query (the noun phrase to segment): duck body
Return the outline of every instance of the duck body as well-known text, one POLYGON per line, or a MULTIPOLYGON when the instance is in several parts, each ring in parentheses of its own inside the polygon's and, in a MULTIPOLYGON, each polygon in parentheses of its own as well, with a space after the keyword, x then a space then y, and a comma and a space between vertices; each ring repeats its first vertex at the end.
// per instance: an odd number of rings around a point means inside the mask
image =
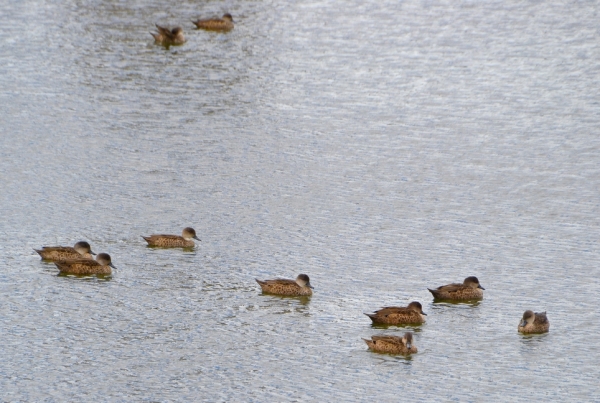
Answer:
POLYGON ((148 236, 141 236, 145 239, 149 246, 157 247, 174 248, 191 248, 195 246, 193 239, 200 240, 196 235, 195 229, 188 227, 182 231, 182 236, 175 235, 155 234, 148 236))
POLYGON ((196 21, 192 21, 198 29, 202 29, 212 31, 216 31, 225 32, 233 30, 234 24, 232 17, 229 13, 225 13, 222 18, 200 19, 196 21))
POLYGON ((174 45, 176 46, 184 44, 186 41, 183 31, 182 27, 176 27, 171 30, 167 29, 169 28, 162 27, 156 24, 157 29, 159 33, 150 33, 154 38, 156 43, 158 43, 164 46, 169 46, 174 45))
POLYGON ((54 262, 61 274, 82 275, 80 276, 91 275, 110 275, 112 272, 111 268, 115 268, 111 261, 111 259, 109 255, 105 253, 101 253, 97 255, 96 260, 86 259, 73 259, 54 262))
POLYGON ((264 293, 287 296, 308 296, 312 295, 312 287, 308 276, 304 274, 300 274, 295 280, 287 279, 259 280, 255 279, 264 293))
POLYGON ((419 302, 413 301, 406 307, 384 307, 376 311, 372 314, 365 314, 372 320, 373 324, 404 325, 418 325, 424 323, 426 314, 422 311, 422 307, 419 302))
POLYGON ((73 259, 93 259, 94 252, 92 252, 89 243, 83 241, 75 243, 74 247, 57 246, 47 247, 43 247, 39 250, 34 250, 40 255, 42 260, 51 261, 55 261, 73 259))
POLYGON ((435 299, 457 301, 479 300, 483 298, 483 290, 485 290, 479 283, 478 279, 473 276, 466 278, 462 284, 456 283, 441 286, 435 289, 427 289, 431 292, 435 299))
POLYGON ((412 342, 412 333, 406 333, 403 337, 382 335, 376 335, 371 337, 371 339, 364 339, 370 350, 381 353, 396 354, 408 355, 417 353, 418 351, 417 347, 412 342))
POLYGON ((536 313, 528 309, 523 315, 523 317, 519 324, 518 329, 519 332, 526 334, 545 333, 549 331, 549 321, 547 317, 546 312, 536 313))

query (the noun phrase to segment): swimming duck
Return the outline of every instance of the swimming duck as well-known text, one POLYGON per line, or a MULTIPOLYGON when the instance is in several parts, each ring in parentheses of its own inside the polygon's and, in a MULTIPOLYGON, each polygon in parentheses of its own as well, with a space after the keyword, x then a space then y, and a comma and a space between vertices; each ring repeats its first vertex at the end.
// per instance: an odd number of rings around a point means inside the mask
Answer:
POLYGON ((42 260, 53 261, 72 259, 82 259, 80 258, 92 259, 92 255, 96 255, 91 249, 91 247, 88 242, 81 241, 76 243, 73 247, 56 246, 52 247, 43 247, 39 250, 35 250, 42 258, 42 260))
POLYGON ((190 227, 185 227, 182 232, 182 236, 172 235, 158 234, 154 234, 147 237, 141 236, 148 242, 148 246, 163 247, 169 247, 176 248, 180 247, 185 248, 190 248, 196 246, 192 239, 200 240, 196 235, 196 233, 194 229, 190 227))
POLYGON ((519 332, 527 334, 534 333, 544 333, 549 331, 549 322, 546 315, 546 312, 539 313, 535 313, 530 310, 524 312, 521 322, 519 323, 518 330, 519 332))
POLYGON ((216 31, 220 31, 224 32, 232 30, 234 27, 234 23, 231 14, 227 13, 220 18, 204 19, 200 19, 196 21, 192 21, 196 26, 197 28, 207 30, 216 31))
POLYGON ((156 24, 157 29, 158 33, 151 33, 157 43, 159 43, 165 46, 176 45, 181 45, 186 42, 186 40, 183 33, 183 29, 180 27, 176 27, 171 30, 160 26, 156 24))
POLYGON ((61 274, 86 275, 92 275, 96 274, 103 275, 110 275, 112 272, 111 267, 115 269, 117 268, 112 264, 110 255, 106 253, 101 253, 97 255, 96 260, 86 259, 74 259, 54 262, 61 274))
POLYGON ((407 331, 402 338, 397 336, 377 335, 371 337, 371 340, 367 339, 363 339, 371 350, 376 352, 394 354, 401 354, 405 355, 410 354, 414 354, 418 352, 417 348, 413 343, 413 334, 407 331))
POLYGON ((372 319, 373 324, 388 324, 392 325, 415 324, 421 324, 425 322, 426 313, 423 312, 421 303, 413 301, 406 307, 385 307, 380 309, 371 314, 365 314, 372 319))
POLYGON ((312 286, 310 283, 309 277, 305 274, 299 274, 295 280, 287 279, 277 279, 260 281, 262 280, 255 279, 264 293, 289 296, 308 296, 312 295, 312 286))
POLYGON ((466 278, 462 284, 456 283, 441 286, 435 289, 428 289, 433 295, 435 299, 460 301, 481 299, 483 298, 483 294, 482 290, 486 290, 479 284, 479 280, 474 275, 466 278))

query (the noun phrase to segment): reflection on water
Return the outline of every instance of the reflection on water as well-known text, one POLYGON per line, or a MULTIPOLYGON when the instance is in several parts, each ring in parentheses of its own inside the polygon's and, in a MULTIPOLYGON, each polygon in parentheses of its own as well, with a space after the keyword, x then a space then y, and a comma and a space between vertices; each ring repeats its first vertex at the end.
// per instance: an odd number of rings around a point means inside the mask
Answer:
POLYGON ((446 306, 447 307, 458 306, 469 307, 474 308, 480 305, 482 302, 481 300, 469 301, 452 301, 440 299, 434 299, 433 302, 435 306, 442 307, 446 306))
POLYGON ((1 399, 8 401, 55 401, 112 400, 189 401, 398 400, 398 390, 406 400, 553 400, 590 401, 596 399, 598 334, 597 306, 600 229, 600 150, 599 53, 595 2, 479 2, 243 2, 234 4, 181 2, 174 6, 154 1, 6 2, 0 4, 0 22, 8 33, 0 38, 0 183, 0 277, 1 399), (420 300, 428 314, 426 324, 413 328, 419 353, 407 358, 371 353, 361 339, 378 332, 399 336, 407 327, 372 327, 364 315, 370 308, 420 300), (87 239, 95 250, 108 252, 119 268, 110 278, 58 276, 54 266, 39 261, 30 248, 52 243, 68 245, 87 239), (474 272, 486 287, 484 301, 464 304, 432 301, 427 288, 442 278, 460 279, 474 272), (254 279, 289 275, 306 272, 316 288, 311 299, 264 296, 254 279), (192 224, 203 241, 192 250, 147 248, 140 234, 192 224), (546 336, 521 336, 516 327, 526 308, 549 312, 553 327, 546 336), (155 46, 149 32, 155 24, 182 25, 189 42, 175 49, 155 46), (227 12, 234 16, 236 28, 225 35, 193 30, 190 19, 227 12))
POLYGON ((298 313, 308 317, 310 316, 309 303, 312 297, 308 296, 295 297, 291 296, 276 296, 264 293, 261 293, 264 300, 260 309, 266 309, 273 314, 283 314, 298 313))
POLYGON ((58 272, 60 273, 56 273, 57 277, 68 277, 81 280, 87 280, 87 281, 95 279, 99 281, 109 281, 112 279, 112 275, 92 275, 94 276, 86 275, 76 275, 72 274, 62 273, 58 272))
POLYGON ((524 334, 518 333, 521 337, 522 342, 526 345, 527 343, 531 343, 544 342, 544 338, 548 336, 548 333, 540 334, 524 334))
POLYGON ((400 324, 396 325, 380 324, 371 323, 371 328, 376 329, 389 329, 400 328, 412 331, 412 332, 417 333, 421 331, 424 324, 419 325, 411 324, 400 324))

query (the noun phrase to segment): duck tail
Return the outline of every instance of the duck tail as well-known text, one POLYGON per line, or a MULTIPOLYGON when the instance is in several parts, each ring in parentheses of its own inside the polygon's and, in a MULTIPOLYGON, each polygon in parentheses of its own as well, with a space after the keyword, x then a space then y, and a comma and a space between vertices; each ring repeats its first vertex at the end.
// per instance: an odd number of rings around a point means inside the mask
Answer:
POLYGON ((55 263, 54 261, 55 266, 57 267, 60 272, 62 272, 65 268, 64 263, 60 261, 56 261, 55 263))
POLYGON ((439 296, 438 295, 438 291, 436 290, 431 289, 427 288, 430 293, 435 297, 439 296))

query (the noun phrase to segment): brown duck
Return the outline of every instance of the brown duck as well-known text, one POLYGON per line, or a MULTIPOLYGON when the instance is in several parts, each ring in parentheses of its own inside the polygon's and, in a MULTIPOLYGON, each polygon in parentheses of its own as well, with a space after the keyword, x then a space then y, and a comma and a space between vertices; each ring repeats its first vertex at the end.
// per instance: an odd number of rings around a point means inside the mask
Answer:
POLYGON ((110 255, 103 253, 97 255, 96 260, 86 259, 74 259, 54 262, 61 274, 86 275, 109 275, 112 273, 111 268, 117 269, 112 263, 110 255))
POLYGON ((549 322, 547 318, 546 312, 539 313, 535 313, 530 310, 524 312, 521 322, 520 322, 518 327, 518 331, 525 334, 538 333, 544 333, 549 331, 549 322))
POLYGON ((479 284, 479 280, 474 275, 466 278, 462 284, 456 283, 441 286, 435 289, 428 289, 433 295, 435 299, 459 301, 476 300, 484 298, 482 290, 486 290, 479 284))
POLYGON ((220 18, 204 19, 200 19, 196 21, 191 21, 195 24, 197 28, 206 30, 215 31, 219 31, 224 32, 231 31, 234 27, 234 22, 231 14, 227 13, 220 18))
POLYGON ((82 241, 78 242, 72 247, 57 246, 53 247, 43 247, 39 250, 35 250, 42 258, 43 260, 54 261, 72 259, 79 259, 83 258, 88 259, 92 259, 92 255, 95 255, 88 242, 82 241))
POLYGON ((155 42, 165 46, 176 45, 181 45, 186 42, 186 40, 183 33, 183 29, 180 27, 176 27, 171 30, 167 29, 169 28, 162 27, 156 24, 157 29, 158 33, 149 32, 155 38, 155 42))
POLYGON ((200 241, 200 240, 196 235, 196 233, 194 229, 190 227, 185 227, 182 232, 182 236, 175 235, 155 234, 148 236, 141 236, 148 242, 148 246, 172 248, 176 248, 180 247, 185 248, 191 248, 195 246, 193 239, 200 241))
POLYGON ((313 287, 310 283, 309 277, 305 274, 299 274, 295 280, 287 279, 277 279, 260 281, 262 280, 255 279, 260 286, 263 292, 264 293, 288 296, 311 296, 313 287))
POLYGON ((371 319, 374 324, 383 324, 396 325, 413 324, 415 325, 424 323, 426 314, 422 311, 422 306, 418 301, 413 301, 406 307, 385 307, 370 314, 364 313, 371 319))
POLYGON ((363 339, 371 350, 376 352, 394 354, 401 354, 405 355, 410 354, 414 354, 418 352, 417 348, 413 343, 413 336, 411 332, 406 332, 403 337, 380 335, 372 336, 371 339, 363 339))

